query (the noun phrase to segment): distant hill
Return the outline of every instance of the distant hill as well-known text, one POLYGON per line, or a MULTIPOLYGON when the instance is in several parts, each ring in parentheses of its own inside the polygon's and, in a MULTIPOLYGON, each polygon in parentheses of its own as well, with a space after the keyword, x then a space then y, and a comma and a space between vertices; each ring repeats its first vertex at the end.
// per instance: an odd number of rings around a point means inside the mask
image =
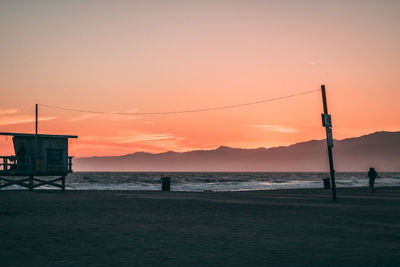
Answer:
MULTIPOLYGON (((283 147, 248 149, 233 148, 222 146, 213 150, 199 150, 184 152, 168 152, 156 154, 141 152, 120 156, 77 158, 73 161, 75 171, 198 171, 234 171, 255 171, 276 172, 280 171, 319 172, 329 171, 326 140, 312 140, 283 147)), ((371 165, 379 171, 400 171, 400 132, 376 132, 368 135, 340 140, 335 140, 333 152, 336 171, 367 171, 371 165)))

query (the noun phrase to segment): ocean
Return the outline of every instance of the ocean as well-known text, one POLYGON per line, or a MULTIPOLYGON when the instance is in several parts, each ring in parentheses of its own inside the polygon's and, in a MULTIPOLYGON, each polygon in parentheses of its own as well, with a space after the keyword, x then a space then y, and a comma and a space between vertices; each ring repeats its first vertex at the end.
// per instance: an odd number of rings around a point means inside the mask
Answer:
MULTIPOLYGON (((66 176, 66 190, 145 190, 154 191, 161 190, 161 178, 166 176, 171 177, 171 191, 189 191, 193 192, 212 191, 235 191, 258 190, 292 189, 309 188, 323 188, 323 183, 322 179, 329 178, 329 173, 281 172, 76 172, 66 176)), ((337 172, 336 175, 336 184, 338 188, 349 187, 364 187, 368 186, 368 180, 367 173, 356 172, 346 173, 337 172)), ((375 187, 386 186, 400 186, 400 172, 386 172, 377 174, 379 175, 375 182, 375 187)), ((57 189, 53 187, 45 185, 37 189, 57 189)), ((14 185, 5 189, 22 189, 21 187, 14 185)))
MULTIPOLYGON (((161 190, 161 184, 160 178, 166 176, 171 177, 171 191, 191 191, 195 192, 208 191, 234 191, 257 190, 291 189, 302 188, 323 188, 323 183, 322 179, 329 177, 329 173, 319 173, 287 172, 283 173, 259 172, 234 173, 230 172, 175 172, 171 173, 153 172, 76 172, 67 176, 66 183, 67 190, 161 190)), ((350 173, 336 173, 336 183, 338 188, 345 187, 362 187, 368 186, 368 180, 367 173, 361 173, 354 172, 350 173)), ((400 186, 400 173, 380 173, 376 181, 376 187, 385 186, 400 186)))

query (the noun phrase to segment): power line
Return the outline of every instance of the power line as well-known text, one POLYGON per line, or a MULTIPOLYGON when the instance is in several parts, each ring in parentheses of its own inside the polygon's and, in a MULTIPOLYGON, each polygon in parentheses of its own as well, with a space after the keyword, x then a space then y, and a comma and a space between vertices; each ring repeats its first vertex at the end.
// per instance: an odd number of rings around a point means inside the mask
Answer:
POLYGON ((98 111, 88 110, 76 109, 61 107, 54 106, 43 104, 37 104, 40 106, 49 108, 53 109, 84 113, 98 114, 119 115, 169 115, 174 114, 191 113, 211 111, 229 109, 253 105, 270 102, 285 99, 308 94, 321 90, 320 88, 315 90, 311 90, 295 94, 288 95, 275 98, 272 98, 264 100, 257 101, 238 104, 234 105, 230 105, 214 107, 198 109, 183 110, 177 111, 155 112, 112 112, 98 111))

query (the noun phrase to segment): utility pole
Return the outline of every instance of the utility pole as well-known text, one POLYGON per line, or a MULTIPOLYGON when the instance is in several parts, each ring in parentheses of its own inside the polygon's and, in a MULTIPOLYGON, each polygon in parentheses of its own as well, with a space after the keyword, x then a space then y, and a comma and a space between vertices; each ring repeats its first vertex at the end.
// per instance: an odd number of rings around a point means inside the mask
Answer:
MULTIPOLYGON (((38 161, 39 151, 38 134, 38 104, 36 104, 35 107, 35 135, 36 133, 35 140, 35 153, 34 168, 34 172, 36 172, 38 171, 38 167, 39 159, 38 161)), ((30 189, 32 192, 33 188, 33 175, 31 175, 30 178, 30 189)))
POLYGON ((332 198, 333 202, 337 202, 336 193, 335 173, 333 161, 332 149, 333 145, 332 124, 331 116, 328 112, 327 103, 326 98, 325 85, 321 85, 322 96, 324 112, 322 115, 322 121, 323 125, 326 129, 326 135, 328 152, 330 169, 330 173, 332 192, 332 198))
POLYGON ((37 136, 38 132, 38 104, 36 104, 35 113, 35 133, 37 136))

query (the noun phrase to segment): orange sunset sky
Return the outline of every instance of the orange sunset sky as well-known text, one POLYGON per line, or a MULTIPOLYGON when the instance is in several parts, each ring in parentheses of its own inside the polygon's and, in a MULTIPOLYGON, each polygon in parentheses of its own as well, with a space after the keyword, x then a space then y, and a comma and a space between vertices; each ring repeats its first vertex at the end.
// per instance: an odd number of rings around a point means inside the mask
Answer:
MULTIPOLYGON (((362 135, 376 131, 398 131, 400 115, 400 1, 341 1, 70 1, 2 1, 0 3, 0 132, 34 132, 34 112, 36 103, 68 108, 112 112, 157 112, 193 109, 238 104, 283 96, 320 88, 320 84, 326 84, 329 110, 332 114, 334 137, 338 139, 362 135)), ((321 124, 322 101, 320 91, 289 99, 226 110, 170 115, 112 115, 79 113, 39 107, 39 133, 72 134, 80 137, 71 141, 70 154, 77 156, 118 155, 139 151, 156 152, 215 148, 221 145, 246 148, 279 146, 307 140, 325 138, 325 132, 321 124)), ((0 140, 1 155, 13 154, 11 139, 3 136, 0 140)))

